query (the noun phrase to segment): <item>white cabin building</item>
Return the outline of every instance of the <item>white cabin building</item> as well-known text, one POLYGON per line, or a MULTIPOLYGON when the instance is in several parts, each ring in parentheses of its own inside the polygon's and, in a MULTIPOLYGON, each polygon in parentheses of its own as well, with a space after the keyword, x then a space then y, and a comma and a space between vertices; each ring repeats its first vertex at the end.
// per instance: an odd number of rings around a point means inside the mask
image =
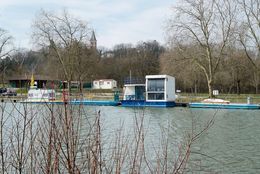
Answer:
POLYGON ((94 79, 92 88, 95 89, 112 89, 117 88, 117 81, 116 81, 113 79, 101 79, 99 80, 95 80, 94 79))
POLYGON ((161 101, 166 102, 175 101, 176 98, 175 93, 175 78, 171 76, 167 75, 147 75, 146 78, 146 101, 150 101, 152 102, 157 101, 161 101))

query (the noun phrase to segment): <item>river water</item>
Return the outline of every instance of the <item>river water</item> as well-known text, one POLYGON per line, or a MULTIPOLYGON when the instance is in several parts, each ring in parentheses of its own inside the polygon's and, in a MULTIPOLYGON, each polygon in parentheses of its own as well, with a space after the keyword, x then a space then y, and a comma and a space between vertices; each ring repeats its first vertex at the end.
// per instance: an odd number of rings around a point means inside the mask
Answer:
MULTIPOLYGON (((161 147, 163 138, 169 139, 169 149, 174 152, 169 154, 174 154, 178 153, 180 145, 185 144, 188 135, 192 132, 196 134, 205 128, 211 119, 213 123, 196 141, 192 143, 190 159, 188 163, 186 173, 193 173, 260 173, 260 110, 232 110, 200 109, 180 108, 182 107, 170 108, 133 108, 121 107, 99 106, 83 106, 89 117, 100 111, 101 121, 102 135, 106 141, 113 142, 114 134, 119 130, 123 130, 125 135, 133 135, 137 128, 136 123, 140 123, 142 117, 143 118, 144 128, 145 146, 148 150, 146 156, 152 161, 156 159, 154 151, 161 147)), ((35 111, 39 110, 40 106, 33 105, 35 111)))
POLYGON ((260 173, 260 110, 227 110, 205 109, 173 108, 152 108, 138 109, 119 107, 89 107, 94 110, 100 110, 104 126, 107 130, 107 133, 122 124, 130 130, 133 128, 133 117, 138 117, 144 114, 144 122, 146 129, 146 140, 147 146, 157 147, 164 128, 170 129, 170 138, 173 145, 180 144, 185 141, 185 135, 189 133, 193 129, 194 132, 198 132, 204 128, 210 120, 214 121, 213 125, 206 131, 192 145, 188 174, 189 173, 260 173))

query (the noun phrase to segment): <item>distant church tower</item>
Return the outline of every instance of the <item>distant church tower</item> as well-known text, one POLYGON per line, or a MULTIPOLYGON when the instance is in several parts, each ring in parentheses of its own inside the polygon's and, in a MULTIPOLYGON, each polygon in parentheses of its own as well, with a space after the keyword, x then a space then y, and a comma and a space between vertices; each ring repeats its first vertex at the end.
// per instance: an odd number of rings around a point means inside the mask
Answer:
POLYGON ((92 35, 90 39, 91 48, 96 49, 97 47, 97 42, 94 30, 92 31, 92 35))

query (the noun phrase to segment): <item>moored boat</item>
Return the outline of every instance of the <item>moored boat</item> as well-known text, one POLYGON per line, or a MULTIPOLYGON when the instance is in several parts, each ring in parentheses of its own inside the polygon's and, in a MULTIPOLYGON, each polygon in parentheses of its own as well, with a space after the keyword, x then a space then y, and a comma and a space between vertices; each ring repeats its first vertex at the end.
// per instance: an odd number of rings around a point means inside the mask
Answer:
POLYGON ((175 100, 175 78, 168 75, 147 75, 145 84, 132 84, 132 83, 124 85, 124 93, 123 100, 121 100, 121 106, 134 107, 138 106, 143 107, 173 107, 176 105, 175 100))
POLYGON ((41 89, 37 88, 37 82, 34 81, 34 77, 32 73, 30 85, 30 89, 28 90, 27 99, 21 102, 32 103, 41 103, 52 102, 56 100, 56 96, 55 91, 54 89, 41 89))
POLYGON ((27 98, 24 102, 50 102, 55 101, 56 97, 55 91, 51 89, 36 89, 38 88, 32 89, 33 88, 29 89, 28 93, 27 98))

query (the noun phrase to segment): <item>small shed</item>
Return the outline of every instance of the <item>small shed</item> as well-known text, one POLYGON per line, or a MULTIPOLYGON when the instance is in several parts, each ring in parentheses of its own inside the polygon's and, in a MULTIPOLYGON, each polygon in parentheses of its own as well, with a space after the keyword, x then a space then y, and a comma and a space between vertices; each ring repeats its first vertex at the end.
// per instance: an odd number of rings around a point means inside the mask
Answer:
POLYGON ((116 81, 113 79, 98 79, 100 80, 95 80, 94 79, 92 88, 95 89, 112 89, 117 88, 117 81, 116 81))
MULTIPOLYGON (((8 78, 9 84, 11 87, 16 88, 28 88, 30 85, 31 79, 31 75, 17 75, 19 76, 15 76, 8 78)), ((48 76, 38 75, 34 75, 34 81, 37 82, 37 88, 44 88, 46 86, 48 82, 53 81, 57 81, 48 76)))

